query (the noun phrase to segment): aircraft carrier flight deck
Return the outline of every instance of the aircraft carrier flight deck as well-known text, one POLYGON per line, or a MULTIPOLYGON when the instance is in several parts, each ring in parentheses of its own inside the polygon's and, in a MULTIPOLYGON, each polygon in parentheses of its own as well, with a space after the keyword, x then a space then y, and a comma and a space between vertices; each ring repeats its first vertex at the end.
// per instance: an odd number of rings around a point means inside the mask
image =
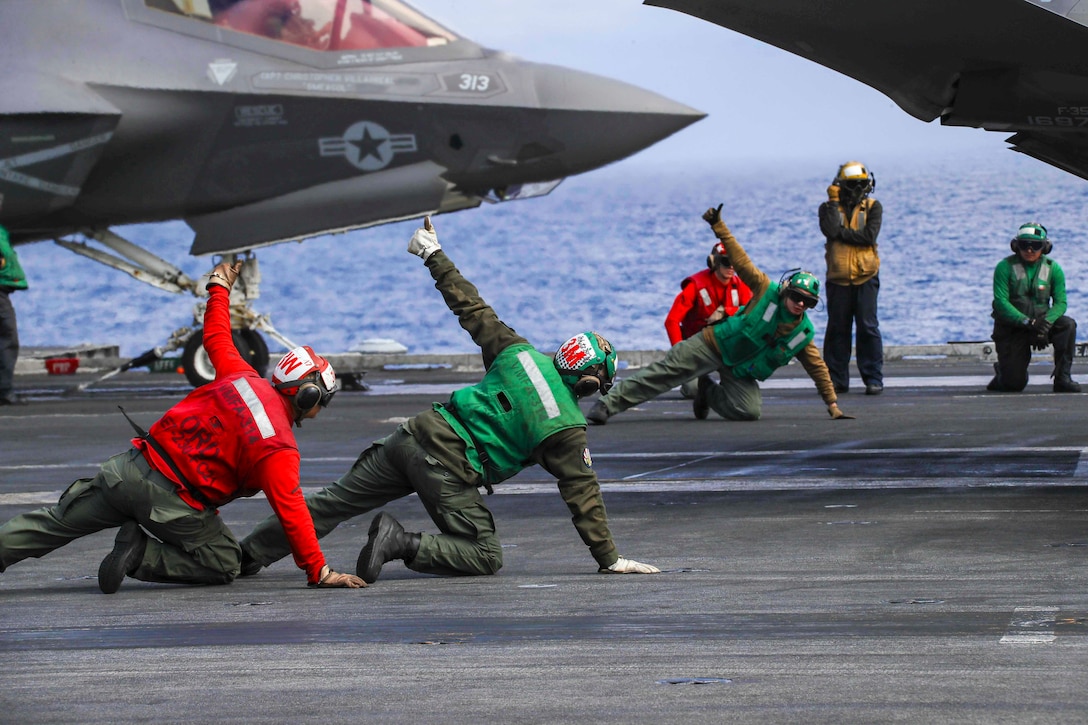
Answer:
MULTIPOLYGON (((116 595, 101 595, 94 576, 116 533, 104 531, 0 574, 0 652, 5 653, 0 703, 6 722, 381 722, 386 723, 1083 722, 1088 711, 1088 451, 1084 436, 1085 395, 1051 393, 1048 364, 1033 364, 1024 394, 986 392, 993 365, 978 358, 888 360, 883 395, 866 396, 858 380, 839 405, 856 419, 832 421, 801 367, 791 364, 765 383, 762 421, 694 420, 690 402, 674 391, 587 430, 614 536, 622 554, 661 567, 660 576, 600 576, 548 474, 530 467, 487 496, 503 542, 505 567, 494 577, 442 578, 417 574, 392 561, 375 584, 362 590, 308 590, 302 573, 287 559, 228 586, 192 588, 125 580, 116 595)), ((102 375, 100 370, 67 375, 20 374, 16 385, 31 404, 0 410, 0 519, 54 502, 66 486, 127 446, 132 434, 117 405, 146 426, 189 390, 181 375, 128 372, 73 393, 72 388, 102 375)), ((369 370, 362 378, 370 390, 346 390, 298 432, 304 489, 319 488, 344 473, 365 446, 480 374, 447 366, 369 370)), ((342 525, 321 542, 335 569, 351 571, 372 517, 365 515, 342 525)), ((220 514, 240 537, 271 511, 263 497, 224 505, 220 514)), ((416 498, 410 496, 387 507, 411 530, 435 530, 416 498)), ((1088 375, 1079 357, 1073 377, 1088 375)))

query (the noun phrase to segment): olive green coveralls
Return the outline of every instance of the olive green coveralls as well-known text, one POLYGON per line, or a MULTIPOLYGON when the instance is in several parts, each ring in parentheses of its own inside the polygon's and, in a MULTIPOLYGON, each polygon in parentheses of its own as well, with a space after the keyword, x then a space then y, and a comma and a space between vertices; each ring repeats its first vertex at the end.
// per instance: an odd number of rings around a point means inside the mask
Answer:
MULTIPOLYGON (((448 575, 485 575, 497 573, 504 561, 494 519, 477 487, 487 483, 469 454, 465 439, 457 433, 442 414, 447 406, 437 405, 399 426, 393 434, 377 441, 360 455, 347 474, 328 487, 306 497, 318 538, 325 536, 340 523, 415 492, 441 534, 422 533, 417 554, 405 565, 417 572, 448 575)), ((609 528, 603 500, 587 448, 584 420, 573 399, 562 405, 573 404, 580 424, 551 434, 537 446, 520 468, 536 463, 554 475, 578 533, 600 567, 606 568, 619 559, 609 528)), ((514 345, 529 347, 527 341, 503 323, 441 249, 425 261, 448 307, 480 347, 485 368, 489 370, 500 353, 514 345)), ((256 563, 266 566, 290 553, 283 531, 275 516, 263 520, 240 544, 256 563)))

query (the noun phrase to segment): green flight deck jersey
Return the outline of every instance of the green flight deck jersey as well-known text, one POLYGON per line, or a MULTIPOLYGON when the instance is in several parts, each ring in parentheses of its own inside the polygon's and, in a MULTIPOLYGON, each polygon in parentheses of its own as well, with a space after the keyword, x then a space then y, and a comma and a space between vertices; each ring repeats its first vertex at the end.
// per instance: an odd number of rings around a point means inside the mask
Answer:
POLYGON ((481 473, 486 484, 500 483, 532 464, 531 454, 545 439, 562 430, 586 427, 586 421, 570 388, 561 378, 550 356, 539 353, 530 344, 507 346, 496 358, 480 383, 455 391, 446 405, 435 404, 435 408, 466 443, 467 454, 474 468, 481 473))
POLYGON ((787 336, 779 338, 774 337, 778 326, 796 320, 780 301, 779 284, 771 282, 766 292, 735 315, 714 326, 713 333, 724 364, 737 378, 749 378, 762 381, 768 378, 777 369, 789 363, 814 337, 814 327, 806 315, 802 314, 800 322, 787 336))

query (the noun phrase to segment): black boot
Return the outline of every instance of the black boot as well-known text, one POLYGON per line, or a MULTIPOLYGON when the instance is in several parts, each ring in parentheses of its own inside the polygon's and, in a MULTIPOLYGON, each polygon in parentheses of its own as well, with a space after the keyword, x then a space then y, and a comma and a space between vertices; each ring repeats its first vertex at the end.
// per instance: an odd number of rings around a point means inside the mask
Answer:
POLYGON ((1066 345, 1063 350, 1059 351, 1055 348, 1055 366, 1053 388, 1053 392, 1058 393, 1077 393, 1081 392, 1081 386, 1071 378, 1072 354, 1073 351, 1070 345, 1066 345))
POLYGON ((710 407, 709 402, 709 391, 713 383, 708 375, 699 376, 697 392, 693 400, 693 413, 696 419, 703 420, 708 417, 710 407))
POLYGON ((407 533, 396 519, 383 511, 373 519, 368 532, 368 541, 361 551, 357 561, 356 574, 370 585, 378 579, 382 566, 387 562, 400 559, 407 564, 411 563, 419 549, 421 538, 420 533, 407 533))
POLYGON ((118 591, 124 578, 136 571, 142 562, 148 538, 136 521, 129 521, 122 525, 115 539, 114 548, 101 563, 98 574, 98 583, 101 591, 106 594, 112 594, 118 591))
POLYGON ((242 547, 240 563, 240 577, 247 577, 255 575, 262 569, 262 565, 254 559, 244 547, 242 547))
POLYGON ((1058 393, 1077 393, 1081 392, 1081 386, 1071 378, 1070 372, 1067 370, 1062 371, 1058 370, 1055 375, 1053 385, 1053 392, 1058 393))

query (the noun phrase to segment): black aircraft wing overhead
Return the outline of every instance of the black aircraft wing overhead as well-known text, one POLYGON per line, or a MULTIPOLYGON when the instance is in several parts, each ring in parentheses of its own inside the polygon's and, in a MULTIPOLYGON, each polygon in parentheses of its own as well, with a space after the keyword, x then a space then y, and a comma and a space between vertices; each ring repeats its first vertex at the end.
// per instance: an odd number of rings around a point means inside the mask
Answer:
POLYGON ((441 179, 442 168, 429 161, 394 169, 383 175, 359 176, 304 189, 277 197, 205 215, 187 217, 185 221, 197 233, 190 252, 195 255, 241 251, 280 242, 310 236, 315 231, 310 217, 318 214, 322 220, 320 233, 330 233, 415 217, 421 208, 447 211, 478 206, 482 201, 478 198, 465 198, 463 206, 443 208, 443 202, 450 192, 449 185, 441 179))
POLYGON ((480 205, 482 201, 524 198, 523 188, 553 189, 556 181, 626 158, 701 119, 705 114, 651 92, 599 76, 528 61, 481 47, 397 0, 0 0, 0 220, 17 243, 96 234, 118 225, 185 219, 197 233, 193 253, 220 253, 480 205))
POLYGON ((112 137, 120 117, 120 111, 84 85, 53 76, 48 76, 27 68, 15 67, 0 75, 0 148, 0 209, 7 220, 29 219, 55 213, 74 204, 88 175, 112 137))
MULTIPOLYGON (((182 219, 195 231, 193 254, 243 253, 264 245, 546 194, 566 177, 587 172, 633 155, 703 118, 706 114, 641 88, 575 70, 528 61, 476 44, 399 0, 0 0, 0 221, 16 244, 52 240, 66 249, 168 291, 201 295, 205 287, 177 266, 113 232, 113 227, 182 219)), ((259 328, 288 348, 296 346, 250 306, 260 290, 256 254, 245 254, 232 319, 256 369, 269 361, 259 328)), ((184 345, 183 367, 194 386, 215 378, 194 328, 183 327, 138 361, 184 345)))
POLYGON ((1017 150, 1088 180, 1088 3, 1081 0, 913 0, 909 2, 878 2, 859 0, 647 0, 643 4, 676 10, 755 38, 837 71, 879 90, 912 116, 927 122, 939 117, 943 125, 973 127, 1016 134, 1006 140, 1017 150))

